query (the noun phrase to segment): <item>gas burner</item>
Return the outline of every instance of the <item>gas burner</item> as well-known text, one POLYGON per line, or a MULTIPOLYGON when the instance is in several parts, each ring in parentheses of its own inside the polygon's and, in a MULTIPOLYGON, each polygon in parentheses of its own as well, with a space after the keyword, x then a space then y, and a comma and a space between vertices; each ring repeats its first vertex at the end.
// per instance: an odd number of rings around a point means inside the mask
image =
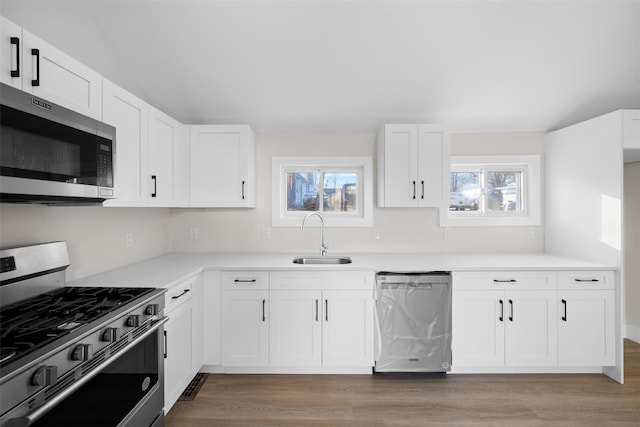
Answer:
POLYGON ((153 290, 148 288, 63 287, 55 291, 38 295, 3 307, 0 313, 0 346, 3 351, 0 361, 0 367, 9 362, 19 358, 64 336, 76 329, 92 322, 116 310, 120 307, 153 290))

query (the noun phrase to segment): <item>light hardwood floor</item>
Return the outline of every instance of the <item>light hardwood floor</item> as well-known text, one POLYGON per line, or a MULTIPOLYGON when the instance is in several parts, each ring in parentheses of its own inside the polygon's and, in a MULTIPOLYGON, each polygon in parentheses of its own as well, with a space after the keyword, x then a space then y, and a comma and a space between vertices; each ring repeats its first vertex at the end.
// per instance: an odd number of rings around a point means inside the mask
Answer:
POLYGON ((423 376, 399 375, 209 375, 194 401, 179 401, 165 418, 165 427, 240 426, 404 426, 607 426, 640 426, 640 344, 627 340, 625 344, 626 384, 621 385, 602 375, 445 375, 423 376))

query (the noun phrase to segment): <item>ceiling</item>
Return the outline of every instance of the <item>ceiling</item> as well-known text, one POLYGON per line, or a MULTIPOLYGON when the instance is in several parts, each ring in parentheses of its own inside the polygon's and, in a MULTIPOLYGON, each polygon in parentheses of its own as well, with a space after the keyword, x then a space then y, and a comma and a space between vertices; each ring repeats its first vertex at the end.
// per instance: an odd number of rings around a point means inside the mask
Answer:
POLYGON ((84 63, 131 92, 185 123, 247 123, 260 133, 372 133, 383 123, 412 122, 440 124, 454 131, 548 131, 621 108, 640 108, 640 1, 394 1, 272 1, 160 0, 62 1, 0 0, 0 13, 84 63))

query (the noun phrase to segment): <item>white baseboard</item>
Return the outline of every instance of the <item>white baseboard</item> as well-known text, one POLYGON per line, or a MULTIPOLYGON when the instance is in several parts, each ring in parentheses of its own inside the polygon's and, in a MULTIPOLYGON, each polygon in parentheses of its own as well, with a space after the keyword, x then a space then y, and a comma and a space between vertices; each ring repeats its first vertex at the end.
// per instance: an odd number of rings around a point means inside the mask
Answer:
POLYGON ((640 327, 633 325, 626 324, 625 327, 626 330, 625 337, 634 341, 638 343, 640 343, 640 327))

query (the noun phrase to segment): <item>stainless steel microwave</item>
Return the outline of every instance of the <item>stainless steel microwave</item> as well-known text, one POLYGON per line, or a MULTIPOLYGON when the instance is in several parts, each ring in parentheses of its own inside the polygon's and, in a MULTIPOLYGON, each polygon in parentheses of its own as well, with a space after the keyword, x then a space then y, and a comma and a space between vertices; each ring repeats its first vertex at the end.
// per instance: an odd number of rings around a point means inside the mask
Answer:
POLYGON ((115 128, 111 126, 6 85, 0 83, 0 202, 70 203, 96 204, 115 197, 115 128))

